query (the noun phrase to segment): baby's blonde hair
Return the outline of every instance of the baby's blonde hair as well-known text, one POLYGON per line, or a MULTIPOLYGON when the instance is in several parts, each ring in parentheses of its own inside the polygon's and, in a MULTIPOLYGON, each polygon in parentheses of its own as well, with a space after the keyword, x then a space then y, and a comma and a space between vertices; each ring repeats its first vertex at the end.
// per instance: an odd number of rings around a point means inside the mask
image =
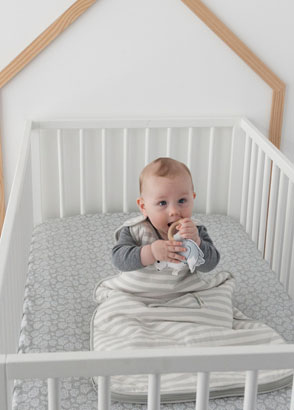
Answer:
POLYGON ((193 192, 194 189, 192 177, 189 168, 183 163, 174 159, 167 157, 159 157, 144 167, 141 173, 139 178, 140 194, 142 193, 143 185, 144 178, 152 175, 157 176, 172 178, 183 173, 187 173, 191 179, 192 186, 193 192))

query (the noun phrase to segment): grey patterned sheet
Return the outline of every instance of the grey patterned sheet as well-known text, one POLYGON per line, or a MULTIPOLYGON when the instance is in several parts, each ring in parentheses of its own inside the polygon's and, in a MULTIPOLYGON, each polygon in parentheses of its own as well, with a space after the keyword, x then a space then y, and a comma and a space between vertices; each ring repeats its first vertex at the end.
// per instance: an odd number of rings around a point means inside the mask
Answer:
MULTIPOLYGON (((31 352, 89 350, 90 334, 90 321, 95 308, 92 295, 96 284, 100 279, 113 275, 116 271, 111 264, 110 251, 113 244, 113 232, 127 217, 136 216, 135 212, 129 214, 118 213, 80 216, 49 220, 35 228, 32 241, 24 303, 24 311, 18 351, 24 353, 31 352)), ((215 270, 206 276, 225 270, 232 272, 236 278, 236 288, 234 296, 234 305, 248 316, 262 321, 275 329, 289 342, 294 343, 294 303, 288 296, 241 226, 231 218, 220 215, 195 215, 207 228, 209 233, 221 254, 221 261, 215 270)), ((97 395, 90 378, 69 378, 61 382, 61 409, 97 410, 97 395)), ((47 389, 46 382, 42 380, 15 381, 13 404, 13 410, 47 410, 47 389)), ((286 388, 275 392, 258 395, 257 410, 284 410, 290 407, 291 390, 286 388)), ((243 397, 210 400, 210 410, 238 410, 243 408, 243 397)), ((146 405, 112 402, 113 410, 146 410, 146 405)), ((195 402, 161 405, 164 410, 191 410, 195 408, 195 402)))

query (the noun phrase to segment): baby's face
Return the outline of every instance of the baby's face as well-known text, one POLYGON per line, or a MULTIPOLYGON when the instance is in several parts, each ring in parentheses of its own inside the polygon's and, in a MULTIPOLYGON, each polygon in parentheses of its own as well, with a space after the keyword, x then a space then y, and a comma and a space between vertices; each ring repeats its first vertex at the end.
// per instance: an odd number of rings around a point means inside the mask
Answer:
POLYGON ((190 177, 184 173, 172 178, 162 177, 152 175, 144 179, 142 195, 137 201, 143 215, 149 217, 150 221, 159 232, 163 239, 167 239, 167 234, 170 224, 182 218, 190 218, 192 214, 194 199, 196 195, 192 188, 192 183, 190 177))

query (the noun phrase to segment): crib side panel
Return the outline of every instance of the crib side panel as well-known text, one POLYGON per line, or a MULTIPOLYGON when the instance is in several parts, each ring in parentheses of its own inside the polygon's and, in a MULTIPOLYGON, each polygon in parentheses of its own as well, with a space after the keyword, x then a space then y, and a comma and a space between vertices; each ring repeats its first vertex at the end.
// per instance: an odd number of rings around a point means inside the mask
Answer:
POLYGON ((249 155, 245 155, 243 178, 242 208, 240 221, 262 254, 282 283, 290 296, 294 297, 294 258, 293 254, 294 248, 294 196, 293 192, 294 176, 294 167, 281 152, 268 141, 255 127, 246 120, 242 120, 241 125, 245 132, 249 155))
POLYGON ((31 241, 31 237, 33 225, 32 189, 30 151, 29 137, 30 131, 30 124, 28 124, 23 144, 21 150, 16 173, 7 209, 6 216, 0 243, 0 349, 0 353, 14 353, 17 351, 22 313, 24 290, 28 266, 28 258, 31 241))
MULTIPOLYGON (((18 349, 19 335, 23 310, 23 305, 24 291, 28 267, 29 250, 30 248, 33 222, 32 184, 30 146, 29 141, 31 124, 28 122, 20 154, 16 172, 8 204, 0 242, 0 354, 12 353, 16 353, 18 349)), ((1 380, 1 388, 0 407, 5 404, 5 409, 11 408, 11 402, 13 387, 13 383, 10 381, 1 380)), ((6 378, 5 370, 1 377, 6 378)))

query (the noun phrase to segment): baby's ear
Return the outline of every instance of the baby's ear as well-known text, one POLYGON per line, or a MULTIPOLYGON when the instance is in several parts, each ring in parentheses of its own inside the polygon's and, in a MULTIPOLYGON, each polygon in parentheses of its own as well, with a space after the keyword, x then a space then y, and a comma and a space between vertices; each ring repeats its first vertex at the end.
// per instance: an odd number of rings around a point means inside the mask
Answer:
POLYGON ((194 191, 193 193, 193 199, 197 198, 196 197, 196 193, 194 191))
POLYGON ((145 217, 146 215, 146 213, 144 199, 142 197, 138 197, 140 198, 137 198, 137 204, 140 210, 145 217))

